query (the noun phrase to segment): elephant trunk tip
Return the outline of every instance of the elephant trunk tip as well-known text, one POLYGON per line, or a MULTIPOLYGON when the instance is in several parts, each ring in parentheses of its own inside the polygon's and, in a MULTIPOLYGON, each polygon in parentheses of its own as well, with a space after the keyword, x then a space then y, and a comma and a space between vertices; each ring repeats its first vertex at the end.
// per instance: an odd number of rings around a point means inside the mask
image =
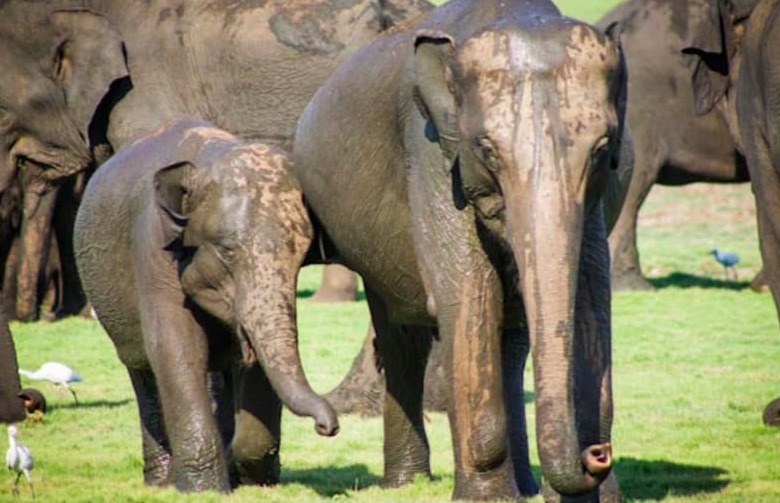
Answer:
POLYGON ((582 451, 582 463, 587 473, 602 481, 608 474, 612 467, 613 463, 611 444, 607 443, 591 445, 582 451))
POLYGON ((338 434, 340 430, 337 414, 329 403, 323 399, 318 407, 316 407, 312 415, 315 421, 315 431, 322 436, 332 437, 338 434))

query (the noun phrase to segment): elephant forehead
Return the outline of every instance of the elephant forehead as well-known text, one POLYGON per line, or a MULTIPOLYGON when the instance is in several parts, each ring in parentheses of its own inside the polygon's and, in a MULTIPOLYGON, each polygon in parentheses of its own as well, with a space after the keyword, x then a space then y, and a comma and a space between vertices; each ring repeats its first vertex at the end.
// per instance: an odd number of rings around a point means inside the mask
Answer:
POLYGON ((580 23, 562 21, 556 28, 537 33, 541 29, 529 31, 519 29, 488 31, 468 40, 458 52, 457 58, 461 72, 465 75, 493 75, 497 73, 506 72, 519 76, 530 73, 549 73, 577 67, 583 71, 602 72, 619 64, 617 54, 604 37, 591 27, 580 23))
POLYGON ((482 126, 488 130, 515 129, 519 121, 534 120, 537 126, 552 110, 558 115, 554 121, 580 131, 588 121, 600 123, 608 118, 603 110, 608 108, 610 70, 617 66, 618 58, 602 38, 587 26, 573 25, 562 39, 550 41, 548 35, 545 50, 539 51, 540 36, 529 38, 518 32, 491 32, 471 40, 461 50, 458 58, 460 71, 470 85, 465 91, 465 100, 474 102, 481 111, 482 126))
POLYGON ((187 130, 182 139, 182 143, 194 140, 202 140, 205 144, 211 141, 236 141, 235 137, 226 131, 213 127, 202 126, 200 127, 194 127, 187 130))

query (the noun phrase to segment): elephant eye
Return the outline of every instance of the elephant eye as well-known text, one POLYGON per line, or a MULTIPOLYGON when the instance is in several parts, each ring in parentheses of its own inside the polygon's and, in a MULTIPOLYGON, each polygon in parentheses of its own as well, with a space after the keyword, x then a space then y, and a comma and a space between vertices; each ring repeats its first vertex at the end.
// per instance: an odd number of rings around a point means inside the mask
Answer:
POLYGON ((4 107, 0 106, 0 130, 4 130, 10 128, 12 121, 12 117, 10 112, 4 107))
POLYGON ((473 149, 476 156, 491 172, 496 173, 499 171, 499 161, 496 148, 493 142, 487 136, 482 136, 476 138, 473 142, 473 149))
POLYGON ((611 138, 610 134, 606 134, 597 139, 592 148, 591 153, 591 157, 594 167, 598 167, 606 158, 606 154, 609 153, 611 145, 611 138))

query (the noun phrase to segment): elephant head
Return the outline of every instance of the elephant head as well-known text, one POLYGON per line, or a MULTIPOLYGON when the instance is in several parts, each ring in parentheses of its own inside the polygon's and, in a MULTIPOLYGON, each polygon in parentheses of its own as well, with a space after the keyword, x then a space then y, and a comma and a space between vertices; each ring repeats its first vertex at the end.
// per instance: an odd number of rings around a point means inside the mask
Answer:
POLYGON ((17 2, 0 7, 0 57, 4 68, 0 75, 0 192, 19 166, 28 166, 44 181, 54 181, 87 169, 93 159, 89 146, 91 127, 95 126, 94 118, 114 82, 128 75, 123 45, 118 33, 104 16, 85 10, 65 10, 51 11, 48 4, 38 5, 28 2, 17 2))
POLYGON ((692 78, 696 111, 699 114, 705 114, 714 108, 728 93, 736 66, 742 31, 739 25, 748 18, 760 0, 710 0, 703 19, 691 31, 686 46, 682 51, 688 60, 688 64, 692 72, 692 78))
POLYGON ((339 429, 336 415, 328 403, 312 391, 303 372, 298 350, 296 322, 296 288, 297 274, 312 238, 313 231, 303 204, 300 188, 284 153, 254 144, 230 154, 230 162, 212 166, 201 160, 182 162, 160 169, 155 175, 156 204, 163 227, 164 245, 176 258, 182 290, 190 301, 234 331, 241 345, 245 361, 251 362, 256 356, 281 400, 294 414, 314 417, 318 434, 335 435, 339 429))
POLYGON ((436 30, 417 31, 412 69, 415 101, 426 122, 427 140, 439 143, 444 165, 451 169, 454 204, 461 209, 471 204, 479 222, 494 237, 482 243, 498 242, 511 253, 518 270, 517 288, 523 300, 532 346, 535 378, 538 446, 543 475, 556 491, 570 496, 593 490, 608 474, 612 464, 609 436, 612 404, 604 392, 609 386, 609 351, 595 339, 609 333, 608 255, 602 217, 603 195, 619 165, 627 90, 625 65, 616 30, 609 30, 606 35, 582 23, 551 16, 539 18, 522 26, 501 26, 464 38, 436 30), (584 289, 598 289, 607 300, 581 320, 583 296, 594 295, 577 285, 583 276, 579 266, 604 271, 584 289), (587 392, 580 379, 594 382, 587 392))

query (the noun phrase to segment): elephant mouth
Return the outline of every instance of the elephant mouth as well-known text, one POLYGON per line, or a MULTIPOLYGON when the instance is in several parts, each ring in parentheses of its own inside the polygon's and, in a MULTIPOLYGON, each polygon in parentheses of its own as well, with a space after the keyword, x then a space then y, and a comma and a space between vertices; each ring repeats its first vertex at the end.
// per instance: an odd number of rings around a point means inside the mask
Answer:
POLYGON ((41 183, 33 184, 32 190, 42 193, 48 192, 53 187, 53 183, 65 178, 85 171, 91 168, 94 163, 88 152, 59 146, 43 146, 38 141, 28 138, 21 138, 11 149, 15 169, 23 173, 29 173, 33 178, 41 183))

